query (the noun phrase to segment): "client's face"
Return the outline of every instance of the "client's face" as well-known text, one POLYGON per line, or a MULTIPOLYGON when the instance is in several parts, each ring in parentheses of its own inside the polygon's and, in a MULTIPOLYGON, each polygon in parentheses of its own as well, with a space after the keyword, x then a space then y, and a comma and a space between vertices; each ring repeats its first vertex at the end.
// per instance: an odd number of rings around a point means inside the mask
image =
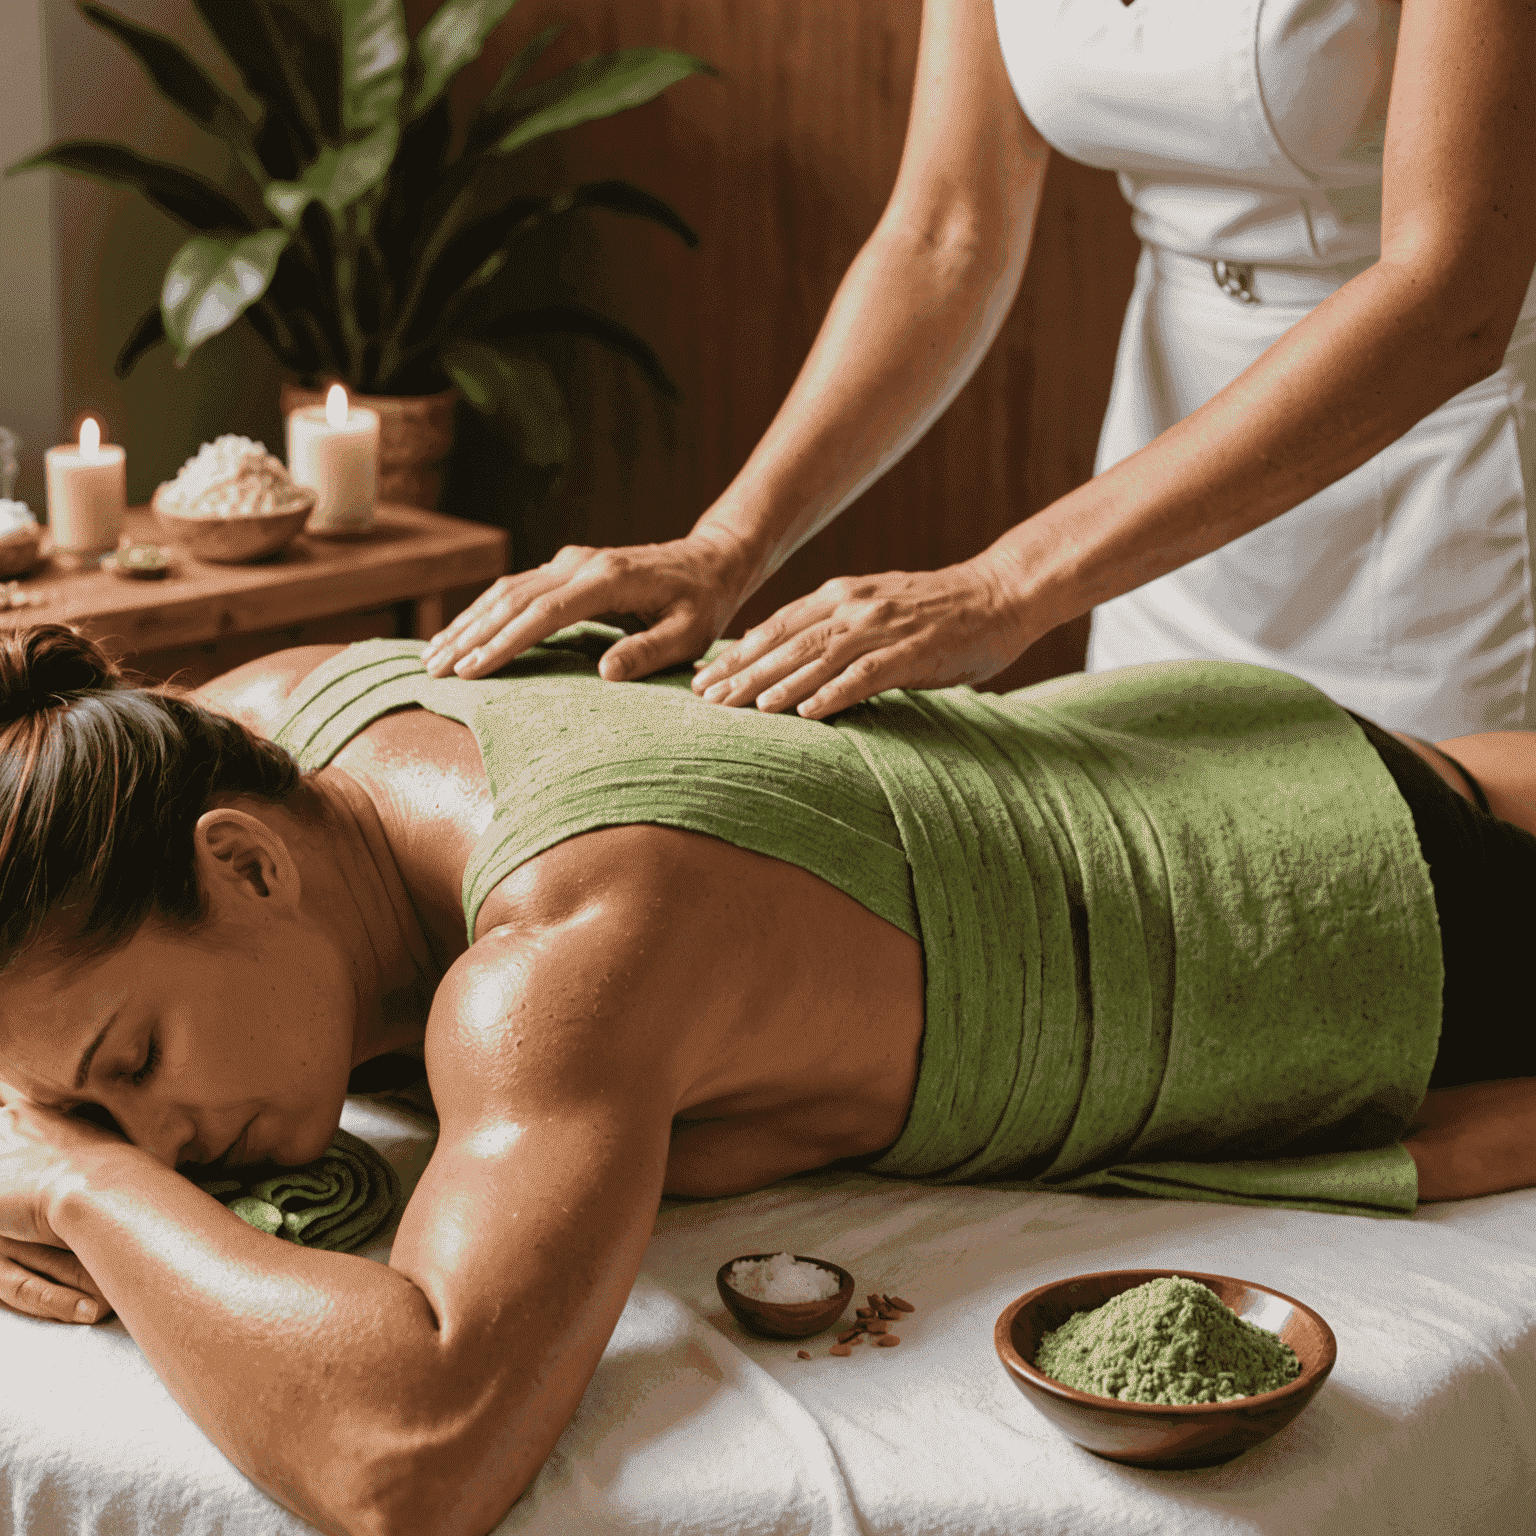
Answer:
POLYGON ((229 1165, 270 1160, 296 1166, 324 1154, 339 1123, 353 1053, 354 1001, 344 971, 313 926, 295 920, 247 924, 219 920, 193 934, 146 922, 130 941, 93 963, 22 964, 0 980, 0 1078, 29 1098, 68 1111, 87 1103, 105 1108, 128 1138, 169 1166, 214 1160, 230 1149, 229 1165), (77 1087, 77 1070, 89 1050, 87 1074, 77 1087))

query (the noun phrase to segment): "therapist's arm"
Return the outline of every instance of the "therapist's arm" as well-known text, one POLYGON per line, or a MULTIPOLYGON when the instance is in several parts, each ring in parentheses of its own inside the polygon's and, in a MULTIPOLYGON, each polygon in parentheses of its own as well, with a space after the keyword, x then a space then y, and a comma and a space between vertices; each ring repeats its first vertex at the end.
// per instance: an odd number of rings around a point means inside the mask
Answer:
POLYGON ((1259 527, 1359 467, 1447 400, 1500 367, 1536 258, 1536 8, 1527 0, 1405 0, 1385 137, 1382 257, 1296 324, 1226 388, 1142 449, 1010 530, 974 559, 936 573, 845 578, 792 603, 742 637, 694 680, 715 701, 823 717, 889 687, 930 687, 990 677, 1052 628, 1259 527))
POLYGON ((1049 151, 1017 104, 1003 64, 991 0, 925 0, 909 123, 896 184, 880 221, 846 273, 796 382, 742 470, 684 540, 609 550, 569 546, 544 568, 503 578, 431 642, 423 658, 433 676, 482 677, 566 624, 612 612, 643 614, 651 629, 616 643, 600 664, 604 678, 633 677, 700 654, 754 590, 916 444, 973 374, 1012 307, 1030 249, 1049 151))
POLYGON ((950 404, 987 353, 1014 302, 1029 253, 1050 150, 1021 111, 1004 67, 991 0, 926 0, 909 123, 897 182, 878 225, 847 271, 796 381, 769 427, 734 481, 698 522, 695 530, 726 530, 750 552, 749 594, 910 450, 950 404))

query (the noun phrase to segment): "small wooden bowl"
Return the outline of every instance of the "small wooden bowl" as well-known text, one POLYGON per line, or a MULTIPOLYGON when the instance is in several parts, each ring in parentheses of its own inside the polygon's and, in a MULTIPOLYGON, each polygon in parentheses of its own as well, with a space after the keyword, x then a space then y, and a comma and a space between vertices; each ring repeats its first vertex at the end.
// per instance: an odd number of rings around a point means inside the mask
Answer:
POLYGON ((13 578, 30 570, 41 561, 43 531, 40 526, 16 528, 0 538, 0 578, 13 578))
POLYGON ((166 510, 162 502, 163 483, 151 498, 151 506, 163 531, 192 557, 203 562, 225 564, 253 562, 271 556, 287 545, 303 528, 319 499, 313 490, 301 487, 304 499, 295 509, 267 514, 227 517, 186 517, 166 510))
POLYGON ((824 1260, 796 1254, 794 1258, 832 1272, 840 1278, 841 1288, 835 1296, 824 1300, 799 1303, 772 1303, 745 1295, 731 1286, 727 1278, 733 1265, 744 1260, 766 1260, 774 1257, 773 1252, 739 1256, 723 1264, 717 1272, 717 1289, 726 1306, 745 1329, 765 1336, 788 1338, 800 1338, 824 1331, 835 1324, 846 1309, 854 1294, 854 1277, 839 1266, 824 1260))
POLYGON ((1253 1282, 1187 1270, 1153 1269, 1090 1273, 1043 1285, 1012 1302, 996 1320, 993 1343, 1004 1368, 1017 1389, 1073 1442, 1105 1459, 1143 1468, 1186 1469, 1219 1465, 1270 1438, 1302 1412, 1330 1374, 1336 1359, 1336 1340, 1327 1323, 1314 1311, 1293 1298, 1253 1282), (1183 1406, 1126 1402, 1076 1391, 1043 1374, 1031 1364, 1044 1334, 1061 1326, 1076 1312, 1094 1309, 1121 1293, 1152 1280, 1175 1276, 1203 1283, 1240 1317, 1278 1335, 1297 1355, 1302 1368, 1298 1377, 1278 1390, 1226 1402, 1183 1406))

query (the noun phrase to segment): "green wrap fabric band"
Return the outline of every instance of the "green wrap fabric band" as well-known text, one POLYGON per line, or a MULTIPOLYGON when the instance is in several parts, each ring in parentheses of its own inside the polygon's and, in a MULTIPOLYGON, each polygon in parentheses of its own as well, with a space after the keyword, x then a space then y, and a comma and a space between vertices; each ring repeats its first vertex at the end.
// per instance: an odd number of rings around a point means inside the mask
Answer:
POLYGON ((1404 1217, 1417 1206, 1417 1167, 1403 1144, 1436 1060, 1444 970, 1433 889, 1407 804, 1366 736, 1342 707, 1294 676, 1232 661, 1158 663, 1056 679, 998 696, 963 687, 885 691, 827 721, 713 705, 693 695, 686 665, 623 684, 603 681, 597 664, 623 631, 586 622, 556 633, 482 681, 427 677, 418 639, 361 641, 316 668, 293 693, 278 739, 312 773, 382 715, 415 705, 468 726, 480 748, 495 811, 468 861, 461 894, 471 943, 486 896, 513 871, 558 843, 610 825, 654 824, 706 835, 807 870, 922 944, 925 1028, 911 1109, 896 1141, 864 1166, 877 1175, 942 1182, 1027 1181, 1042 1189, 1114 1192, 1404 1217))
POLYGON ((402 1197, 398 1176, 388 1162, 368 1143, 339 1128, 328 1152, 307 1165, 272 1172, 273 1164, 254 1165, 240 1176, 195 1183, 252 1227, 306 1247, 351 1253, 365 1245, 397 1215, 402 1197))

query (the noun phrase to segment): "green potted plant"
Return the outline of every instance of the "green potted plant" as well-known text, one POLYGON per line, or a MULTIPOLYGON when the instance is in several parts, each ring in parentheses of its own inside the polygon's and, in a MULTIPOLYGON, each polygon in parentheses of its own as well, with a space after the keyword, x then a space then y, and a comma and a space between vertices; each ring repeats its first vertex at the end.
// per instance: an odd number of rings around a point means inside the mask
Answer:
POLYGON ((560 385, 526 339, 551 332, 585 336, 628 357, 663 394, 678 393, 651 347, 622 324, 578 304, 528 306, 527 244, 535 232, 584 208, 655 220, 693 247, 698 237, 666 202, 621 180, 586 183, 547 196, 526 193, 517 152, 545 135, 642 104, 691 74, 716 72, 700 59, 673 50, 640 47, 591 58, 532 86, 524 80, 560 29, 547 27, 520 49, 472 116, 457 149, 444 89, 511 9, 516 0, 446 0, 412 42, 400 0, 192 0, 261 112, 255 120, 174 41, 89 0, 79 10, 133 53, 161 94, 230 149, 232 170, 224 185, 116 143, 82 140, 61 141, 9 167, 7 174, 48 166, 135 190, 190 231, 166 271, 159 302, 146 312, 124 344, 114 370, 125 378, 148 349, 168 340, 182 366, 200 344, 239 321, 251 325, 293 379, 283 385, 283 414, 336 381, 382 414, 380 499, 435 505, 438 478, 431 466, 451 445, 454 401, 461 397, 507 432, 531 466, 555 469, 571 454, 571 429, 560 385))

